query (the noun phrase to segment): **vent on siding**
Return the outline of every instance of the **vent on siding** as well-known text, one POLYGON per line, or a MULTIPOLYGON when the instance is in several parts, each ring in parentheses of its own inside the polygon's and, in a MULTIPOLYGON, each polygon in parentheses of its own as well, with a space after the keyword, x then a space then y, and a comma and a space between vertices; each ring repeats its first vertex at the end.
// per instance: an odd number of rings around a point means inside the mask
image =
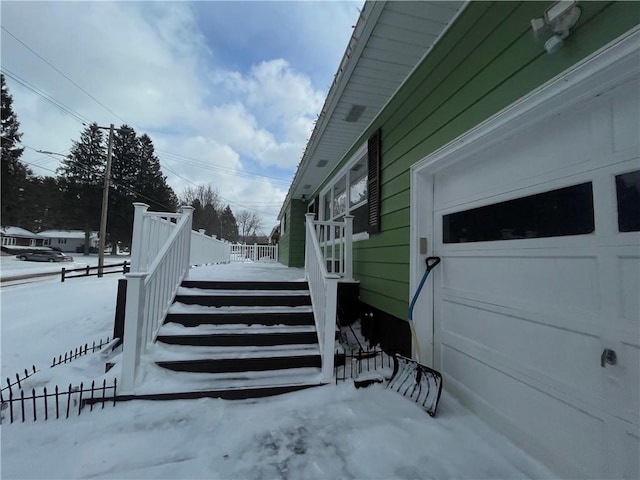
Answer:
POLYGON ((317 162, 317 167, 321 168, 325 167, 328 163, 328 160, 321 160, 317 162))
POLYGON ((368 139, 368 228, 367 230, 369 234, 379 233, 381 229, 380 221, 381 193, 381 181, 380 177, 381 165, 381 130, 379 129, 368 139))

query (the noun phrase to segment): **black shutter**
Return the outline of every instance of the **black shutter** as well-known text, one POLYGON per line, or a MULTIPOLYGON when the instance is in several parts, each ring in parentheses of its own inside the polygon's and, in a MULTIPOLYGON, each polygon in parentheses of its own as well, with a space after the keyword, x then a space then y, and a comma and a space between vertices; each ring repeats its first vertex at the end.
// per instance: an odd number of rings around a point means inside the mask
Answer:
POLYGON ((368 188, 368 233, 372 234, 379 233, 381 229, 380 209, 381 205, 381 132, 379 128, 368 140, 368 180, 367 184, 368 188))

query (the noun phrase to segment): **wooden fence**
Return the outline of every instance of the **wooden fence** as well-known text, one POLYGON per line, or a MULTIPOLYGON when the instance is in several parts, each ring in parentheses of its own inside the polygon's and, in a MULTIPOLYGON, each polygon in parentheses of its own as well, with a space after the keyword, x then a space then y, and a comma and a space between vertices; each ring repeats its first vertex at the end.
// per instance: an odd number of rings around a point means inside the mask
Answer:
MULTIPOLYGON (((65 282, 66 279, 93 276, 99 276, 99 266, 87 266, 82 268, 68 269, 64 267, 61 270, 61 282, 65 282), (84 272, 80 274, 70 275, 68 274, 76 272, 84 272), (90 273, 94 271, 97 273, 90 273)), ((129 273, 130 265, 127 261, 122 262, 124 263, 104 265, 102 274, 120 273, 124 274, 129 273)))

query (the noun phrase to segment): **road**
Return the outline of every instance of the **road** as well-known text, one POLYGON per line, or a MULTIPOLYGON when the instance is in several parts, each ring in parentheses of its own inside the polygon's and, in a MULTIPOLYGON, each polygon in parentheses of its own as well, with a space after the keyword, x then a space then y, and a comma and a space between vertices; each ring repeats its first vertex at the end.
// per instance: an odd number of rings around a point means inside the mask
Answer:
MULTIPOLYGON (((2 287, 50 279, 55 276, 60 277, 61 268, 72 269, 98 265, 98 255, 76 255, 73 262, 57 263, 34 262, 17 260, 15 256, 4 256, 0 257, 0 281, 2 287)), ((105 260, 105 265, 121 263, 125 261, 130 262, 130 256, 119 256, 107 256, 105 260)))

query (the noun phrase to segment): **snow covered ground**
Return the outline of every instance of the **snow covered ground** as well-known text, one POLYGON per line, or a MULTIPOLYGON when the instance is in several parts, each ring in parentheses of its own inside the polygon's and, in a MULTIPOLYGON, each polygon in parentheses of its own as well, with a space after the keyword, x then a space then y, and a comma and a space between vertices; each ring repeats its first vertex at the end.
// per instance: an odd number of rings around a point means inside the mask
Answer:
MULTIPOLYGON (((553 475, 473 415, 444 391, 436 418, 431 418, 413 403, 379 385, 359 390, 348 382, 265 399, 235 402, 213 399, 162 402, 142 401, 123 402, 67 419, 1 425, 1 478, 207 478, 211 479, 404 478, 547 478, 553 475)), ((66 282, 47 280, 27 285, 5 286, 0 289, 2 333, 2 378, 33 364, 41 371, 29 379, 30 385, 61 384, 118 376, 117 368, 105 376, 99 354, 89 355, 66 365, 48 369, 52 356, 79 345, 111 334, 118 274, 98 279, 94 277, 66 282)), ((270 264, 247 263, 193 268, 189 278, 299 280, 303 271, 270 264)))

